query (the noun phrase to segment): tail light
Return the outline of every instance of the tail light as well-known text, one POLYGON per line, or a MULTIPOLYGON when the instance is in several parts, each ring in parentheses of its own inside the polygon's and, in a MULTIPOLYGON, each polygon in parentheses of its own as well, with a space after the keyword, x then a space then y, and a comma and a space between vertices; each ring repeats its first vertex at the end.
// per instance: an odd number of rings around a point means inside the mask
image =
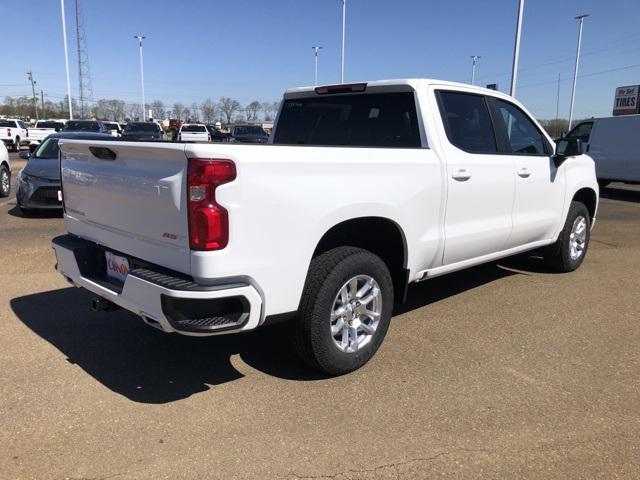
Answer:
POLYGON ((229 238, 229 223, 227 210, 216 202, 215 194, 217 186, 233 181, 236 177, 236 166, 231 160, 214 159, 190 158, 188 162, 188 191, 189 229, 190 247, 194 250, 220 250, 227 246, 229 238))
POLYGON ((181 141, 182 140, 181 135, 182 134, 178 134, 177 139, 178 137, 178 141, 181 141))
POLYGON ((7 128, 7 136, 10 137, 11 137, 11 128, 7 128))
POLYGON ((211 142, 211 135, 209 132, 208 137, 208 142, 211 142))

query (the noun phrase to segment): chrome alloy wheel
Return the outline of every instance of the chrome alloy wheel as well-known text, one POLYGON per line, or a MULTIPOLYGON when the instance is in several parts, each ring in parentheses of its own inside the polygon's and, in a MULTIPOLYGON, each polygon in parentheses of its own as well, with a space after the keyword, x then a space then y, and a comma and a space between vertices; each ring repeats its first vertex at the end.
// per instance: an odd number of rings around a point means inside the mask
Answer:
POLYGON ((0 173, 0 188, 3 194, 6 195, 9 193, 10 189, 10 181, 9 176, 6 170, 3 169, 0 173))
POLYGON ((587 233, 587 222, 584 216, 579 216, 574 220, 569 238, 570 258, 575 261, 583 255, 586 245, 587 233))
POLYGON ((356 352, 370 342, 378 327, 382 311, 382 297, 380 288, 375 279, 367 275, 357 275, 346 282, 339 291, 335 298, 332 309, 330 327, 333 340, 336 346, 342 351, 348 353, 356 352))

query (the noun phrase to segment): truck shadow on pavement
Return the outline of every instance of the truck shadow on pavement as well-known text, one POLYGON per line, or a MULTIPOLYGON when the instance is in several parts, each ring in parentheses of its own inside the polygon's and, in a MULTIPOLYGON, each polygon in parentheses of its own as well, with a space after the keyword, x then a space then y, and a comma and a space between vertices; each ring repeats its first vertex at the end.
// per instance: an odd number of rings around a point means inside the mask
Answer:
MULTIPOLYGON (((89 308, 92 293, 70 287, 11 299, 11 306, 17 317, 30 329, 62 352, 69 363, 78 366, 109 389, 135 402, 157 404, 172 402, 210 389, 215 386, 242 378, 244 374, 236 369, 232 363, 243 362, 261 372, 281 378, 298 381, 322 380, 327 377, 303 366, 290 350, 284 325, 266 327, 250 333, 199 338, 167 334, 153 329, 129 312, 122 310, 109 313, 93 313, 89 308), (237 354, 241 359, 233 359, 237 354)), ((406 303, 396 309, 393 315, 400 315, 508 276, 536 271, 546 272, 539 262, 520 257, 499 263, 492 263, 433 279, 411 287, 406 303)))
POLYGON ((630 190, 622 188, 613 188, 608 187, 600 189, 600 196, 607 199, 614 200, 636 203, 640 203, 640 191, 630 190))

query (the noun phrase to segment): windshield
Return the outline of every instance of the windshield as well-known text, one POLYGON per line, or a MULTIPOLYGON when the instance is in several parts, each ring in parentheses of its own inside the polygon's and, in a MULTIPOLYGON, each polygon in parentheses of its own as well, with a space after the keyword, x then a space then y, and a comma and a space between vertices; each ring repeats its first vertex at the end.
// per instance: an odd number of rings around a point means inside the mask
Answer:
POLYGON ((262 128, 258 126, 237 126, 234 130, 234 135, 260 135, 264 136, 266 134, 262 128))
POLYGON ((114 130, 119 130, 119 128, 117 124, 113 123, 107 123, 105 124, 104 124, 107 130, 111 131, 114 130))
POLYGON ((58 145, 58 138, 47 138, 35 151, 33 155, 34 158, 43 159, 57 159, 59 150, 58 145))
POLYGON ((203 125, 183 125, 181 129, 182 132, 206 132, 207 130, 205 126, 203 125))
POLYGON ((130 132, 134 131, 139 132, 159 132, 159 127, 157 124, 149 122, 130 122, 125 126, 124 131, 126 132, 130 132))
POLYGON ((60 129, 64 126, 62 122, 48 121, 39 121, 38 123, 37 121, 35 128, 43 128, 56 129, 60 129))
POLYGON ((75 131, 96 132, 100 132, 100 126, 98 122, 92 121, 69 121, 65 124, 64 131, 75 131))

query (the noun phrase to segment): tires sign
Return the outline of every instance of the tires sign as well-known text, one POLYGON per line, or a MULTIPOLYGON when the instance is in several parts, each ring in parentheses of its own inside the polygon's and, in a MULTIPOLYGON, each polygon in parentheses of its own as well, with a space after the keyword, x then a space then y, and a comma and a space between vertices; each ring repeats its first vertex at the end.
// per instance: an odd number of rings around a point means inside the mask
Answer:
POLYGON ((634 86, 617 87, 615 95, 613 113, 614 116, 634 114, 640 113, 639 107, 638 96, 640 90, 640 86, 634 86))

